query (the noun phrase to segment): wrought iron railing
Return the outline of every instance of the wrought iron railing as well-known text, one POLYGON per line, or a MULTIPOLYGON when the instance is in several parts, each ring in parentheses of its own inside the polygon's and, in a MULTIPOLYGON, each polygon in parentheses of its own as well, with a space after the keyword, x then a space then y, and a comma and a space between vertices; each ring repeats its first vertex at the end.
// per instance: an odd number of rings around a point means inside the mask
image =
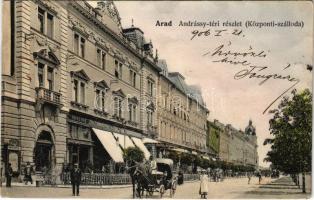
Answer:
MULTIPOLYGON (((94 174, 88 173, 82 173, 81 182, 82 185, 99 185, 97 186, 106 185, 120 185, 131 184, 131 178, 129 174, 117 174, 97 173, 92 173, 94 174)), ((71 179, 70 174, 68 171, 67 173, 63 173, 60 175, 61 183, 62 184, 67 185, 71 184, 71 179)), ((53 175, 45 175, 43 179, 43 184, 46 185, 54 185, 57 178, 52 176, 53 175)), ((197 174, 184 174, 183 177, 184 177, 184 181, 188 181, 199 180, 199 175, 197 174)))
POLYGON ((51 90, 50 90, 42 87, 38 87, 37 89, 36 87, 37 94, 37 98, 41 100, 56 104, 61 104, 61 94, 57 92, 55 92, 51 90))
MULTIPOLYGON (((81 184, 84 185, 116 185, 131 184, 131 178, 129 174, 114 174, 96 173, 92 174, 88 173, 83 173, 81 179, 81 184)), ((70 183, 71 178, 70 177, 70 173, 62 173, 61 176, 61 180, 63 184, 70 184, 71 182, 70 183)))

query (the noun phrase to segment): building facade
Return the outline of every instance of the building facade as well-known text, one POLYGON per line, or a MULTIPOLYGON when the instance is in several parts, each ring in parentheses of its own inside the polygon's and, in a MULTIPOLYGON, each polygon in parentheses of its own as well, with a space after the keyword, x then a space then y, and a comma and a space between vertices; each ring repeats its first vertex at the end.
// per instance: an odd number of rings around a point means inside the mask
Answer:
POLYGON ((6 164, 10 161, 14 171, 21 172, 28 161, 39 171, 45 167, 61 171, 64 166, 71 163, 78 163, 83 168, 92 164, 97 170, 112 162, 123 162, 122 155, 116 155, 123 149, 133 145, 141 139, 146 138, 155 139, 196 152, 206 152, 206 120, 208 111, 201 97, 199 88, 191 86, 180 88, 180 83, 185 79, 178 73, 166 74, 158 60, 158 56, 153 54, 153 46, 151 42, 146 42, 143 31, 133 26, 124 30, 121 26, 119 13, 112 1, 100 1, 95 9, 85 1, 48 1, 34 0, 30 1, 4 1, 3 19, 7 19, 3 25, 5 41, 2 47, 3 56, 7 57, 2 64, 2 113, 1 134, 2 161, 6 164))
POLYGON ((229 124, 225 125, 221 123, 217 120, 213 120, 215 121, 210 123, 210 129, 216 130, 220 130, 219 133, 219 159, 223 161, 237 165, 241 165, 250 166, 257 168, 258 166, 257 139, 255 129, 252 125, 252 122, 250 121, 244 132, 235 128, 229 124))
POLYGON ((162 70, 161 76, 159 78, 159 83, 158 94, 159 92, 157 117, 158 123, 158 140, 162 141, 164 144, 168 144, 166 148, 160 148, 161 151, 164 150, 174 149, 180 152, 186 152, 202 154, 207 154, 206 141, 206 135, 207 127, 206 123, 209 112, 205 105, 204 101, 203 101, 200 89, 196 86, 190 86, 186 84, 184 78, 180 73, 176 72, 169 73, 167 65, 165 60, 160 60, 159 65, 162 70))
POLYGON ((207 134, 206 144, 210 152, 213 157, 217 157, 219 156, 220 142, 220 136, 224 130, 224 126, 217 120, 212 121, 214 122, 207 121, 207 125, 208 129, 207 134))

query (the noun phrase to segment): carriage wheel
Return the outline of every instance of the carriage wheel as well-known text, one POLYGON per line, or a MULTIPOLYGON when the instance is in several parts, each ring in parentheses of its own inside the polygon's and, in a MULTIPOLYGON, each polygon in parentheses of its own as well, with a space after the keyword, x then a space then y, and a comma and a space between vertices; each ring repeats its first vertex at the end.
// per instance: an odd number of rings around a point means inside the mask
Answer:
POLYGON ((164 193, 165 193, 165 188, 163 184, 161 185, 160 186, 159 190, 160 194, 160 198, 162 198, 164 193))

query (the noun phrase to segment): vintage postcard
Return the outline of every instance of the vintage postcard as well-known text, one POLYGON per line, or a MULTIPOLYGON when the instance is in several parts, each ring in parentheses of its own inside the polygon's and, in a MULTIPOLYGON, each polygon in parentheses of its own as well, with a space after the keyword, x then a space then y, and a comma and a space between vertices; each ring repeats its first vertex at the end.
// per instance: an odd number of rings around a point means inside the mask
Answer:
POLYGON ((5 198, 82 198, 115 199, 149 198, 204 199, 305 199, 312 197, 312 79, 313 57, 313 3, 309 1, 161 1, 62 0, 3 0, 1 6, 1 196, 5 198))

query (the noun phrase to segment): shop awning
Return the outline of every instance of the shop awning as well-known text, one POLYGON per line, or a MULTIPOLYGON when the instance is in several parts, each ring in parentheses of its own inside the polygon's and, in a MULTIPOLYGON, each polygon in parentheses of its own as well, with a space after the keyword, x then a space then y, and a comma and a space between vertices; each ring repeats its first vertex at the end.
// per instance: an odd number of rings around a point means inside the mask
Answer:
POLYGON ((154 144, 159 143, 159 142, 150 138, 144 138, 143 141, 143 143, 147 143, 154 144))
POLYGON ((187 153, 189 151, 179 148, 173 148, 175 149, 171 149, 178 152, 187 153))
POLYGON ((141 149, 144 153, 145 159, 146 159, 148 160, 151 154, 150 153, 146 147, 145 146, 141 139, 133 137, 130 138, 134 141, 134 142, 137 147, 141 149))
POLYGON ((113 133, 113 134, 117 139, 122 148, 126 148, 125 149, 129 147, 134 147, 134 145, 130 138, 129 137, 129 136, 116 133, 113 133))
POLYGON ((202 156, 204 159, 209 160, 211 159, 207 156, 202 156))
POLYGON ((120 162, 124 162, 123 157, 122 151, 112 134, 111 132, 105 131, 93 128, 93 130, 96 135, 102 144, 103 146, 114 161, 118 163, 120 162))

